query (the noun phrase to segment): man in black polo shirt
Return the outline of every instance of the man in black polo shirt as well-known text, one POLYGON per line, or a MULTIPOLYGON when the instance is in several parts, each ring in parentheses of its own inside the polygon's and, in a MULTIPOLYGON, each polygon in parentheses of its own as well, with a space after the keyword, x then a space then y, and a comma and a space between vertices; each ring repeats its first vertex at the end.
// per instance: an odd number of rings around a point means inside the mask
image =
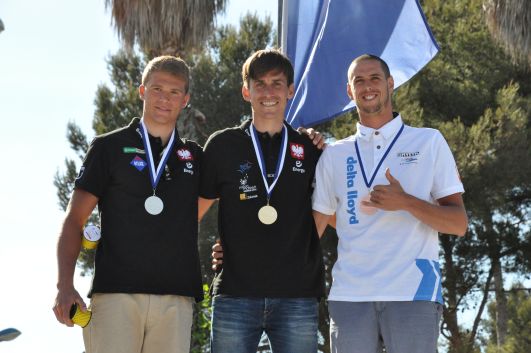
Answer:
POLYGON ((213 287, 213 311, 211 341, 211 353, 255 353, 263 331, 267 334, 274 353, 299 353, 317 352, 318 299, 324 295, 324 272, 320 245, 312 215, 311 199, 314 171, 320 152, 308 137, 297 132, 284 122, 284 113, 287 102, 294 95, 293 67, 287 58, 277 50, 262 50, 253 54, 245 63, 242 70, 243 81, 242 96, 252 107, 252 120, 245 121, 241 126, 216 132, 209 139, 205 147, 201 175, 199 210, 200 217, 215 200, 219 198, 219 231, 224 253, 223 269, 215 276, 213 287))
POLYGON ((95 262, 95 271, 91 291, 92 319, 83 332, 87 353, 146 352, 189 353, 194 298, 202 300, 201 278, 197 246, 197 204, 201 148, 193 142, 179 138, 176 128, 176 119, 188 102, 189 70, 184 60, 165 55, 150 61, 144 71, 139 93, 144 103, 142 119, 135 118, 128 126, 95 138, 89 149, 76 181, 58 243, 58 291, 54 311, 58 321, 72 327, 68 312, 74 303, 86 310, 85 304, 73 285, 74 270, 81 243, 81 230, 96 205, 100 213, 102 237, 98 245, 95 262))

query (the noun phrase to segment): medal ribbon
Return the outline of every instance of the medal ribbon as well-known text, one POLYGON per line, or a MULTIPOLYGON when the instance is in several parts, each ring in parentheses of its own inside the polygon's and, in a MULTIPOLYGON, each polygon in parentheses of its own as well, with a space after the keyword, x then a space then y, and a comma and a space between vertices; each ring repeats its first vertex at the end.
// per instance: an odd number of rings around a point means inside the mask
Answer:
POLYGON ((404 128, 404 124, 402 124, 402 125, 398 132, 387 149, 382 158, 378 164, 369 182, 367 180, 366 174, 364 168, 362 159, 359 150, 358 144, 356 138, 355 145, 356 152, 360 165, 360 169, 361 169, 364 180, 366 186, 370 189, 377 173, 386 157, 401 134, 404 128))
POLYGON ((272 191, 276 184, 282 170, 285 159, 286 150, 287 146, 287 128, 283 125, 281 147, 277 161, 274 179, 270 186, 267 180, 267 175, 266 166, 261 147, 261 145, 258 139, 258 134, 253 124, 251 124, 251 136, 254 148, 262 175, 265 188, 267 192, 267 197, 268 203, 271 196, 272 191))
POLYGON ((155 169, 153 156, 149 140, 149 136, 142 117, 140 121, 141 128, 140 130, 142 137, 142 139, 146 153, 146 157, 148 160, 148 167, 150 176, 150 180, 154 191, 154 193, 167 162, 169 156, 169 152, 172 150, 175 138, 175 129, 174 129, 170 138, 169 142, 164 150, 163 149, 163 154, 157 168, 155 169))

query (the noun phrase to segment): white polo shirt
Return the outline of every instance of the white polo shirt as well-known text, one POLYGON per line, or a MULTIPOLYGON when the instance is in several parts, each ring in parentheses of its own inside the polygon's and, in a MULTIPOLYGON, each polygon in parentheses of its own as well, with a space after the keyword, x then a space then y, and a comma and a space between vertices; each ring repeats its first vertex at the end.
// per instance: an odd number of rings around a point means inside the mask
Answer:
POLYGON ((313 196, 313 209, 327 215, 337 214, 336 228, 339 240, 338 247, 338 258, 332 270, 333 282, 328 300, 343 301, 403 301, 422 300, 442 302, 441 275, 438 259, 438 232, 405 211, 385 211, 372 208, 360 207, 360 200, 368 197, 369 190, 376 185, 389 185, 384 173, 388 167, 391 173, 401 184, 405 192, 418 198, 435 204, 437 199, 464 191, 452 154, 446 141, 438 130, 426 128, 416 128, 404 125, 399 115, 381 128, 376 130, 358 124, 356 134, 327 147, 318 162, 316 173, 316 186, 313 196))

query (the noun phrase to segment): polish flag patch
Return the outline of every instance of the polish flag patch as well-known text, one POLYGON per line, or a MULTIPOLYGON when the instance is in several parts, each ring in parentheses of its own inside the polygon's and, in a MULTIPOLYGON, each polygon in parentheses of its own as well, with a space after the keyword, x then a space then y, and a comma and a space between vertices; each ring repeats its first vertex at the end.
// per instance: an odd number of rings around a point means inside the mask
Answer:
POLYGON ((193 159, 193 157, 191 153, 188 149, 184 148, 177 150, 177 155, 179 160, 184 161, 192 161, 193 159))
POLYGON ((290 152, 292 157, 299 160, 304 160, 304 146, 300 144, 292 143, 290 143, 290 152))

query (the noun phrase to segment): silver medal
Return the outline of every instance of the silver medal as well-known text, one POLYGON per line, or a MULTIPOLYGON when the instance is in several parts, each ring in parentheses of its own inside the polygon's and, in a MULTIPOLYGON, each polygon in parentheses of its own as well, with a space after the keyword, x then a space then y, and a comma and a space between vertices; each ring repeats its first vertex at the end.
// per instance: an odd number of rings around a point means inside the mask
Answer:
POLYGON ((157 215, 161 213, 164 207, 163 201, 158 197, 154 195, 149 197, 145 200, 145 202, 144 206, 147 212, 152 215, 157 215))
POLYGON ((167 146, 164 149, 159 163, 157 169, 155 166, 147 129, 144 123, 144 118, 142 118, 140 122, 141 128, 140 132, 141 132, 142 139, 146 153, 146 157, 148 160, 148 166, 150 179, 153 189, 153 195, 146 199, 144 205, 146 211, 152 215, 158 215, 163 211, 164 205, 162 200, 155 195, 156 188, 165 169, 169 156, 170 152, 173 149, 175 137, 175 129, 172 133, 167 146))

